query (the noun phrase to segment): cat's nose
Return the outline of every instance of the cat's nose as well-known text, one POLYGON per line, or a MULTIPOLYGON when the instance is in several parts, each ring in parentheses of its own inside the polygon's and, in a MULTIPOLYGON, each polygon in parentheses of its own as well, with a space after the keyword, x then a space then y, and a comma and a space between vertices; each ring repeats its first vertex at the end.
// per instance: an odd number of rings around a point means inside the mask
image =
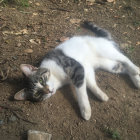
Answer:
POLYGON ((50 93, 49 86, 47 84, 44 88, 44 92, 47 94, 50 93))

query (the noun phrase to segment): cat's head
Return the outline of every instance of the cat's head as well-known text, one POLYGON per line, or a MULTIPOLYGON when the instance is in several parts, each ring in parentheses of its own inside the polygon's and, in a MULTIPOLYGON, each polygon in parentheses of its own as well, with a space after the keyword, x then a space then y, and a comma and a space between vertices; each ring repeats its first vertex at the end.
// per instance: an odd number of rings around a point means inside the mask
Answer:
POLYGON ((53 88, 51 89, 47 84, 48 80, 49 82, 50 76, 50 70, 45 68, 38 68, 28 64, 21 64, 20 67, 21 70, 25 75, 28 79, 28 87, 27 87, 24 89, 23 89, 15 94, 14 99, 19 100, 26 100, 37 101, 41 101, 51 96, 52 93, 53 95, 53 88))

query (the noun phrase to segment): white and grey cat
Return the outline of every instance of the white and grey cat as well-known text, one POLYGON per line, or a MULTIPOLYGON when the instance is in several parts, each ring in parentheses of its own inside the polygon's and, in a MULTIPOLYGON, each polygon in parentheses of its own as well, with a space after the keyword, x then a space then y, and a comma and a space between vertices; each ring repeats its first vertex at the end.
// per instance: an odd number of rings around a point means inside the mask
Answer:
POLYGON ((84 26, 94 32, 98 37, 86 36, 75 36, 68 40, 64 42, 51 51, 46 54, 43 59, 39 67, 35 67, 28 64, 21 64, 20 68, 24 74, 28 77, 29 82, 29 86, 15 94, 14 98, 17 100, 24 100, 41 101, 46 99, 50 97, 57 92, 55 91, 66 84, 72 83, 74 86, 76 91, 77 99, 82 116, 85 120, 89 120, 91 116, 91 109, 87 93, 87 88, 89 88, 94 95, 101 101, 108 101, 108 97, 98 86, 96 82, 95 75, 95 70, 99 68, 112 73, 123 73, 128 74, 136 87, 140 89, 140 69, 134 64, 123 54, 119 50, 118 46, 112 39, 110 33, 103 29, 95 25, 90 22, 84 22, 84 26))

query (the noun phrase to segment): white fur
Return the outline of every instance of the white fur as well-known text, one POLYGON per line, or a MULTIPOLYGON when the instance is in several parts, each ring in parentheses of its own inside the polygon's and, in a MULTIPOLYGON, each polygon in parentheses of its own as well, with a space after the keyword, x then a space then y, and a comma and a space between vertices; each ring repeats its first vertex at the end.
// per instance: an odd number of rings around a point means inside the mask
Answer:
MULTIPOLYGON (((137 88, 140 88, 140 75, 139 77, 140 72, 139 68, 131 62, 128 58, 118 51, 116 47, 114 46, 114 42, 100 37, 101 38, 86 36, 77 36, 70 39, 59 45, 56 49, 60 49, 68 56, 76 60, 84 67, 85 73, 85 78, 84 83, 80 88, 76 88, 76 94, 82 117, 86 120, 89 120, 91 115, 91 109, 88 98, 87 93, 86 86, 89 88, 96 97, 103 101, 107 101, 108 100, 108 96, 97 86, 95 78, 95 70, 98 68, 114 73, 127 73, 130 77, 137 88), (116 66, 118 69, 116 70, 112 69, 116 66)), ((45 67, 51 70, 51 77, 47 83, 51 89, 49 90, 54 90, 54 92, 59 88, 65 84, 69 82, 67 76, 61 67, 57 65, 54 61, 50 60, 51 61, 46 61, 44 60, 41 65, 41 67, 45 67)))

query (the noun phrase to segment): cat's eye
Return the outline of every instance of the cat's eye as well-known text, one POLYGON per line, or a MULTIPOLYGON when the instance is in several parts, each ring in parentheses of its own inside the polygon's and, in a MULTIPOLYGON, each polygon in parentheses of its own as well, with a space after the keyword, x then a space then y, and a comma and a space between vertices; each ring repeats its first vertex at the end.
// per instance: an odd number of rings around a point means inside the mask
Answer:
POLYGON ((42 86, 43 84, 43 79, 41 78, 40 77, 39 82, 42 86))
POLYGON ((35 96, 36 98, 40 96, 40 94, 41 93, 37 92, 34 94, 34 98, 35 96))

